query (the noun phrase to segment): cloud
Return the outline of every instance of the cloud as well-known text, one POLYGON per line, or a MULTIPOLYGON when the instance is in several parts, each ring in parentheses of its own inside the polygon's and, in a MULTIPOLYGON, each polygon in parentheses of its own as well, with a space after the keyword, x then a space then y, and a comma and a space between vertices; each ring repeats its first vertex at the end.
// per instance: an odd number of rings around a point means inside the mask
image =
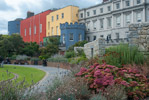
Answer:
POLYGON ((15 20, 17 18, 26 18, 26 15, 27 11, 31 11, 35 12, 35 14, 39 13, 46 10, 54 8, 62 8, 69 5, 74 5, 79 7, 82 8, 88 7, 99 3, 102 1, 100 0, 12 0, 14 1, 10 0, 0 0, 0 15, 3 15, 1 16, 0 17, 0 34, 5 34, 9 33, 7 32, 8 26, 7 28, 8 24, 8 21, 15 20))

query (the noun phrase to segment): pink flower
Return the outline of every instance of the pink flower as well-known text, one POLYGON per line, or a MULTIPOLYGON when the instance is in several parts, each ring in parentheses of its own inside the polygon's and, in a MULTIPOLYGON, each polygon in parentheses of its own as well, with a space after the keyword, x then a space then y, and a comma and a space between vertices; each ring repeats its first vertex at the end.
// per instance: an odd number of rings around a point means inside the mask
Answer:
POLYGON ((106 72, 110 72, 110 69, 106 68, 105 71, 106 72))
POLYGON ((125 86, 128 86, 128 83, 126 81, 122 81, 121 84, 125 86))
POLYGON ((58 100, 61 100, 61 98, 58 98, 58 100))

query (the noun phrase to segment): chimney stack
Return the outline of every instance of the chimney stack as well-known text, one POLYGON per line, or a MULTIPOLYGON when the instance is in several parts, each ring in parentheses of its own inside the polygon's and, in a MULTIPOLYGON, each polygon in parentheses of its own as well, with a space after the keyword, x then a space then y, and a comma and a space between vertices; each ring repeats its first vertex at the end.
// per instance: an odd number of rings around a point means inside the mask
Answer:
POLYGON ((27 18, 32 17, 30 16, 34 16, 34 12, 28 11, 27 14, 27 18))

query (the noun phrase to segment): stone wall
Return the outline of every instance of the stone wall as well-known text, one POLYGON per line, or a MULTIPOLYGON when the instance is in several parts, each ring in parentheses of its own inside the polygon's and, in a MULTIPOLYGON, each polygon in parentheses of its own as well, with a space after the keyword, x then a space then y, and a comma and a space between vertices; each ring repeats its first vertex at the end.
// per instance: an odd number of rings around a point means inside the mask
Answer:
POLYGON ((138 47, 138 49, 146 55, 149 55, 149 23, 141 23, 137 24, 131 24, 129 27, 130 34, 129 39, 129 44, 130 46, 134 46, 134 45, 138 47))
POLYGON ((84 51, 86 55, 87 58, 91 58, 96 56, 97 55, 102 56, 105 52, 105 39, 103 38, 98 38, 98 39, 92 42, 90 42, 84 45, 84 51))

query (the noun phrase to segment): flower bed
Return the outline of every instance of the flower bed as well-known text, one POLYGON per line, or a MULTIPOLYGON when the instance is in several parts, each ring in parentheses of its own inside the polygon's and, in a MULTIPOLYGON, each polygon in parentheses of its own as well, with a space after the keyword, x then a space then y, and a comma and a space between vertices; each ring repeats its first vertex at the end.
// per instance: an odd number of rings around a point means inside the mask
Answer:
POLYGON ((85 68, 81 68, 80 72, 75 75, 79 77, 84 77, 86 80, 88 84, 90 90, 95 91, 93 92, 98 93, 100 91, 104 91, 109 86, 111 86, 115 84, 119 84, 123 86, 127 94, 129 99, 139 100, 140 98, 142 99, 146 97, 149 90, 149 85, 146 76, 142 75, 140 72, 135 69, 126 67, 122 68, 119 68, 114 66, 108 65, 104 63, 105 64, 99 65, 101 64, 95 64, 91 66, 87 69, 85 68))

